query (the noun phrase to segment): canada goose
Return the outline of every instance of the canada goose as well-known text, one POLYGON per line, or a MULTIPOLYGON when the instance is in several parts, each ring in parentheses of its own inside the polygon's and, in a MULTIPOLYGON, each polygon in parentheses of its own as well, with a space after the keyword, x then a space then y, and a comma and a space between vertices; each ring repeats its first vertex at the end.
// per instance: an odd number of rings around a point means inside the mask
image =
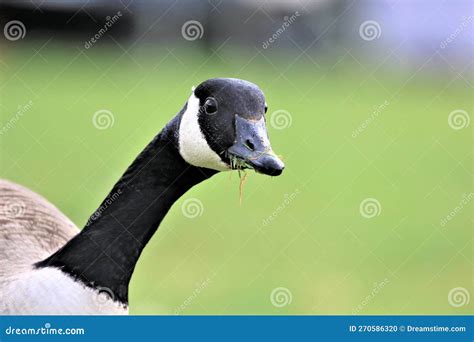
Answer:
POLYGON ((265 125, 266 102, 263 93, 256 85, 243 80, 226 78, 218 78, 205 81, 195 88, 184 107, 145 148, 126 171, 81 231, 66 217, 45 199, 25 188, 7 181, 0 181, 0 314, 128 314, 128 286, 135 266, 143 249, 174 202, 189 189, 220 171, 235 169, 252 168, 261 173, 275 176, 282 173, 284 165, 271 149, 265 125))

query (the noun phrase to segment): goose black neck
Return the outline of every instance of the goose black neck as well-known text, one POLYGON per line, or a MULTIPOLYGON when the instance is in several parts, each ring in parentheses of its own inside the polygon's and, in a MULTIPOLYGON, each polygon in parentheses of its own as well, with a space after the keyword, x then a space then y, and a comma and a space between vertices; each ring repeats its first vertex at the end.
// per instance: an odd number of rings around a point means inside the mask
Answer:
POLYGON ((128 304, 128 287, 134 268, 143 249, 174 202, 190 188, 215 174, 216 171, 192 166, 185 162, 179 153, 177 137, 181 112, 160 132, 135 160, 89 220, 83 230, 63 247, 47 259, 36 264, 37 267, 57 267, 90 287, 113 293, 114 299, 124 304, 128 304))

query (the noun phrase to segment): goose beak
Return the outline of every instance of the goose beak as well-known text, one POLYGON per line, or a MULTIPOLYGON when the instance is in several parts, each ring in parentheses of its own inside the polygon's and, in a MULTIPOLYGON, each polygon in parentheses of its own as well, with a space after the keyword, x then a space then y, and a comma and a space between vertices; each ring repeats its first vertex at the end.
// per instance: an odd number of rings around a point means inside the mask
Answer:
POLYGON ((277 176, 281 174, 285 166, 283 162, 276 156, 271 147, 268 137, 264 117, 259 120, 248 120, 236 115, 236 119, 235 123, 236 129, 236 140, 232 146, 227 150, 231 168, 236 169, 251 168, 260 173, 272 176, 277 176))

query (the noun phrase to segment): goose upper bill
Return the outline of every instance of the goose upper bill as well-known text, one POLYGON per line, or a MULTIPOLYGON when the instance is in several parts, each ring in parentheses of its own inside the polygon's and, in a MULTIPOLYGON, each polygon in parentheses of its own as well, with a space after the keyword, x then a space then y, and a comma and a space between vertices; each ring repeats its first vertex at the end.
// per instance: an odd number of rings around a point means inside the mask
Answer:
POLYGON ((192 93, 184 107, 145 148, 132 163, 81 231, 74 227, 70 221, 49 203, 32 192, 8 182, 0 183, 0 206, 13 198, 27 204, 21 217, 0 217, 0 251, 4 251, 6 262, 0 263, 0 314, 126 314, 128 310, 128 286, 136 264, 144 248, 175 201, 193 186, 224 170, 251 168, 268 175, 280 175, 284 165, 272 151, 266 130, 264 117, 266 106, 262 91, 255 85, 244 80, 219 78, 203 82, 192 93), (44 241, 45 234, 40 222, 56 226, 46 231, 62 230, 56 233, 60 239, 49 237, 52 242, 44 241), (108 296, 107 300, 94 300, 101 293, 108 296), (28 234, 28 245, 24 244, 23 235, 28 234), (16 255, 22 255, 21 264, 17 260, 16 255), (13 235, 13 229, 22 233, 13 235), (17 229, 27 225, 28 229, 17 229))
POLYGON ((284 164, 275 154, 271 148, 266 129, 264 117, 257 120, 248 120, 236 115, 235 117, 236 137, 236 141, 227 151, 227 155, 228 161, 233 169, 241 167, 254 169, 260 173, 273 176, 277 176, 281 174, 284 168, 284 164), (234 161, 236 157, 238 160, 234 161), (232 165, 234 163, 237 165, 232 165))

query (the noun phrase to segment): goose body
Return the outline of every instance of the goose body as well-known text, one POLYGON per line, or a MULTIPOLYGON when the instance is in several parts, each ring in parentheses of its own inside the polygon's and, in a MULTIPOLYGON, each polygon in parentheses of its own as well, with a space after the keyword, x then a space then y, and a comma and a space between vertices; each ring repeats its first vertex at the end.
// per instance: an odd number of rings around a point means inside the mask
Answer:
POLYGON ((127 314, 127 309, 110 300, 108 295, 94 290, 74 280, 69 276, 56 268, 35 268, 34 264, 48 257, 79 233, 79 229, 53 205, 41 196, 26 188, 8 181, 0 179, 0 255, 0 313, 5 314, 27 314, 31 315, 48 314, 127 314))
POLYGON ((265 127, 264 115, 266 106, 263 94, 257 86, 249 82, 235 79, 212 79, 202 83, 194 90, 183 108, 144 149, 122 176, 81 231, 52 204, 35 192, 9 181, 0 179, 0 314, 73 314, 77 315, 100 314, 128 314, 128 285, 141 252, 174 202, 193 186, 211 177, 218 172, 238 168, 252 168, 263 174, 278 175, 283 171, 283 164, 272 152, 265 127))

